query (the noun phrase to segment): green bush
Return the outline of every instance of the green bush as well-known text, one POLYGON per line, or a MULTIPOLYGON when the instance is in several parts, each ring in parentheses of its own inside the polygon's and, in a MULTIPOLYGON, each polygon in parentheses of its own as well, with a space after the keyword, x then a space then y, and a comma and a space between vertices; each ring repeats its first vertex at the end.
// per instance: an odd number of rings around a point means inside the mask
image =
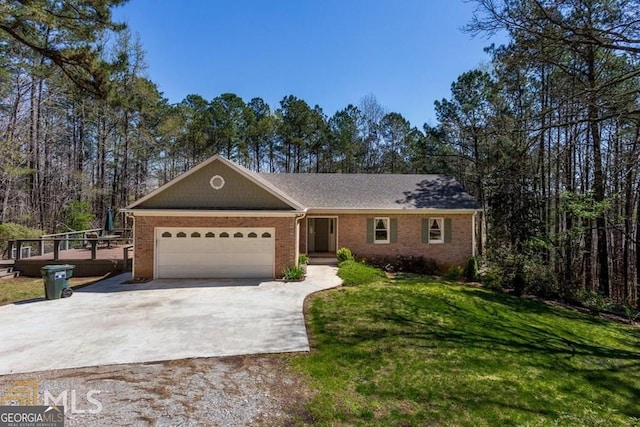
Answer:
MULTIPOLYGON (((499 277, 502 288, 512 289, 516 295, 530 294, 548 298, 557 298, 560 293, 558 282, 551 266, 537 253, 518 253, 508 247, 493 247, 488 254, 485 263, 494 275, 499 277)), ((496 281, 490 287, 498 288, 496 281)), ((491 277, 486 280, 494 281, 496 277, 491 277)))
POLYGON ((478 279, 478 262, 476 258, 474 257, 469 257, 464 272, 464 276, 466 280, 470 282, 475 281, 478 279))
POLYGON ((365 259, 366 263, 373 266, 388 272, 402 272, 419 274, 424 275, 436 275, 440 274, 440 267, 434 259, 421 256, 400 255, 393 257, 386 256, 384 257, 370 257, 365 259))
POLYGON ((377 282, 386 278, 385 273, 379 269, 363 263, 352 260, 348 260, 341 263, 338 270, 338 276, 343 280, 343 284, 346 286, 362 285, 377 282))
POLYGON ((305 265, 309 263, 309 258, 307 254, 299 254, 298 260, 298 264, 301 265, 305 265))
POLYGON ((503 288, 502 276, 497 270, 493 269, 488 269, 480 275, 480 281, 486 288, 498 291, 501 291, 503 288))
POLYGON ((526 284, 525 289, 526 293, 533 294, 545 298, 556 298, 560 296, 561 292, 557 277, 549 266, 541 262, 530 261, 530 262, 525 263, 523 272, 526 284))
POLYGON ((590 290, 582 290, 578 292, 577 297, 578 301, 586 308, 595 313, 603 311, 610 303, 610 301, 598 292, 590 290))
POLYGON ((0 250, 3 256, 7 256, 8 242, 10 240, 21 239, 36 238, 45 233, 42 230, 34 229, 15 223, 4 223, 0 225, 0 250))
POLYGON ((463 276, 464 269, 460 266, 451 266, 447 271, 444 276, 445 279, 452 281, 459 281, 463 276))
POLYGON ((345 247, 339 248, 336 254, 338 261, 341 262, 350 261, 354 259, 351 250, 345 247))
POLYGON ((286 268, 283 272, 283 279, 286 281, 300 280, 304 278, 305 274, 304 268, 300 266, 293 266, 286 268))

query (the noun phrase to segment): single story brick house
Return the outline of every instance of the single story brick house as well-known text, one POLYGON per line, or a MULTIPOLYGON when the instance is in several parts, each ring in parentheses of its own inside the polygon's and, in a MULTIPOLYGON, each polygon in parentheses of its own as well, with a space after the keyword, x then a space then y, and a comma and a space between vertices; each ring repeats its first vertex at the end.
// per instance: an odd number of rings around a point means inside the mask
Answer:
POLYGON ((134 253, 133 276, 141 278, 280 278, 285 267, 296 265, 300 253, 334 254, 339 247, 348 247, 359 257, 410 255, 431 258, 443 265, 464 265, 468 257, 475 254, 476 218, 480 206, 454 179, 440 175, 362 174, 269 174, 252 172, 220 156, 215 155, 122 210, 134 219, 134 253))

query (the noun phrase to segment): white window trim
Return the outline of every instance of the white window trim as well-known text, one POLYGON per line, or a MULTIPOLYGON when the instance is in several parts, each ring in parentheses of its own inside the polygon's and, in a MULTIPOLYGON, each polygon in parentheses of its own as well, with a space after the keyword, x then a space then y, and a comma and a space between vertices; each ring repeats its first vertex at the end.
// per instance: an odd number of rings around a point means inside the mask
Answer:
POLYGON ((388 217, 375 217, 373 223, 373 240, 375 244, 389 244, 390 242, 390 232, 391 234, 390 225, 390 218, 388 217), (386 231, 387 238, 385 240, 379 239, 377 239, 376 232, 376 227, 379 220, 381 220, 384 222, 386 231))
POLYGON ((445 234, 444 225, 444 218, 436 218, 430 217, 429 220, 428 228, 427 232, 429 233, 429 243, 438 244, 443 244, 444 242, 444 232, 445 234), (431 225, 433 221, 437 221, 440 228, 440 234, 441 238, 439 239, 432 239, 431 236, 431 225))

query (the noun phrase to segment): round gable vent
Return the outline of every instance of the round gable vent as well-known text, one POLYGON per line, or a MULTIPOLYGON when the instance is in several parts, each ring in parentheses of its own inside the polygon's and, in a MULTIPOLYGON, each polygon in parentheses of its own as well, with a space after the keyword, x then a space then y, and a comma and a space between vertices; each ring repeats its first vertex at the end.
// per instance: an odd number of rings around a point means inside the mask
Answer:
POLYGON ((219 190, 224 187, 225 181, 220 175, 215 175, 217 176, 213 176, 210 180, 210 184, 212 188, 216 190, 219 190))

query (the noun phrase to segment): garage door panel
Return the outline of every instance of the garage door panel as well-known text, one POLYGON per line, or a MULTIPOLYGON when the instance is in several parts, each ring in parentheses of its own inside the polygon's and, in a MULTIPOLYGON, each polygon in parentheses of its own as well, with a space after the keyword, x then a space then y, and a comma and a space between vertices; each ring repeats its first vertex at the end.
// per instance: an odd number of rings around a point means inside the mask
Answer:
POLYGON ((201 241, 201 239, 165 239, 159 241, 157 247, 160 251, 167 253, 201 252, 212 253, 261 253, 274 247, 272 239, 264 239, 261 241, 254 241, 254 239, 236 239, 228 241, 212 239, 208 241, 201 241))
MULTIPOLYGON (((253 269, 245 269, 240 266, 230 265, 232 266, 189 266, 189 278, 233 278, 262 278, 271 277, 272 273, 272 266, 265 266, 261 269, 251 268, 253 269)), ((184 271, 184 265, 178 266, 165 266, 163 269, 163 274, 162 278, 185 278, 184 271)))
POLYGON ((242 265, 246 266, 257 265, 272 265, 273 259, 272 254, 235 254, 231 253, 219 254, 168 254, 162 253, 157 256, 158 261, 162 266, 173 265, 197 266, 201 265, 205 267, 219 265, 242 265))
POLYGON ((216 246, 212 245, 203 245, 199 244, 187 245, 180 244, 175 246, 168 243, 164 243, 157 246, 158 252, 164 254, 208 254, 214 256, 225 254, 262 254, 266 252, 272 252, 273 248, 273 243, 271 242, 257 246, 251 246, 239 244, 229 245, 220 245, 216 246))
POLYGON ((156 277, 161 278, 258 278, 273 277, 275 258, 275 228, 240 228, 156 228, 156 277), (219 237, 226 234, 230 237, 219 237))

